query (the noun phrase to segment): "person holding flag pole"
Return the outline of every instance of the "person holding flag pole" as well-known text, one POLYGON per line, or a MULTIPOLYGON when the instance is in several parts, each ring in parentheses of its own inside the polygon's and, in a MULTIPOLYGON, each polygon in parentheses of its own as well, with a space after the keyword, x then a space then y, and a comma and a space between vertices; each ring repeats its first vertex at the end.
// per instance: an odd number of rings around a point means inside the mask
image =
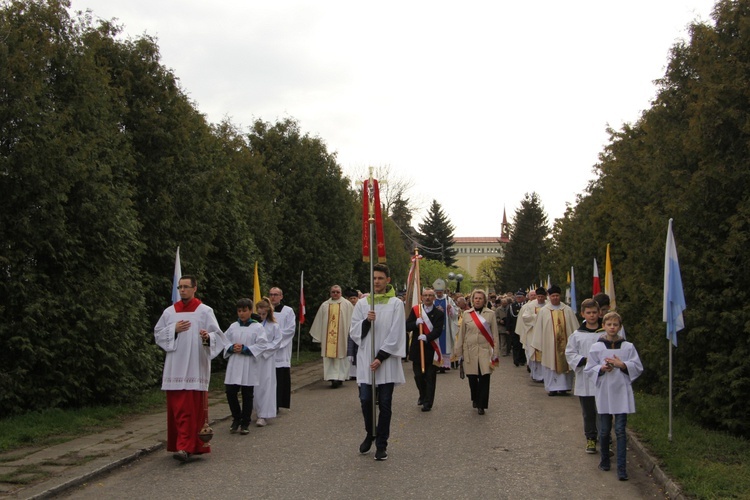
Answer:
POLYGON ((383 235, 381 209, 377 181, 373 179, 371 170, 369 179, 364 182, 363 203, 363 260, 370 262, 371 276, 370 294, 357 302, 353 313, 350 334, 352 340, 358 347, 356 367, 360 402, 367 434, 359 448, 361 454, 368 454, 374 441, 376 445, 375 461, 387 460, 387 449, 392 413, 393 390, 395 386, 405 383, 401 360, 405 355, 405 317, 403 301, 396 297, 394 288, 390 284, 390 270, 385 263, 385 246, 383 235), (374 253, 377 246, 379 264, 374 264, 374 253), (376 406, 380 413, 378 418, 376 406))
POLYGON ((442 365, 442 353, 437 340, 442 334, 445 314, 435 306, 436 292, 430 288, 425 288, 420 295, 419 262, 420 257, 415 249, 412 267, 414 267, 413 280, 409 282, 410 288, 409 298, 413 299, 416 303, 412 306, 406 322, 406 330, 412 334, 409 355, 413 363, 414 380, 420 395, 417 404, 422 406, 422 411, 430 411, 433 407, 438 367, 442 365))

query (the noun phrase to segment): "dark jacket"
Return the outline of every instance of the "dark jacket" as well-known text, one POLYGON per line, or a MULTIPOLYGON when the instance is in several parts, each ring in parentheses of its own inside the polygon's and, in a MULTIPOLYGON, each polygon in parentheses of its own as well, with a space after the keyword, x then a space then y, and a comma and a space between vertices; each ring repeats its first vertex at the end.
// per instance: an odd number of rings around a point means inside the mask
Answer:
MULTIPOLYGON (((426 314, 433 326, 433 329, 427 336, 428 341, 424 343, 425 360, 431 363, 434 355, 434 350, 430 342, 438 339, 442 333, 445 319, 445 313, 433 306, 433 310, 426 314)), ((419 325, 416 324, 417 317, 413 307, 406 321, 406 328, 407 332, 411 332, 412 337, 409 352, 409 360, 420 362, 420 343, 418 339, 419 333, 419 325)))

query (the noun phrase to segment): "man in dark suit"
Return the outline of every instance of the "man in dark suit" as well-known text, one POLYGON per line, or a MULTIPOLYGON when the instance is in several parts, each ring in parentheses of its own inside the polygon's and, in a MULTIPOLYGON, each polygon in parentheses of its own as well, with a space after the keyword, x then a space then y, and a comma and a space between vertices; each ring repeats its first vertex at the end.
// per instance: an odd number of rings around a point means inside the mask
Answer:
POLYGON ((422 406, 422 411, 430 411, 433 405, 435 392, 437 371, 442 359, 437 340, 443 332, 443 326, 445 318, 445 314, 434 306, 436 295, 434 290, 430 288, 425 288, 422 293, 422 304, 413 307, 406 321, 406 330, 412 333, 412 339, 408 357, 413 361, 414 378, 419 392, 419 399, 417 404, 422 406), (424 349, 424 357, 422 358, 422 345, 424 349), (424 370, 421 368, 424 363, 424 370))

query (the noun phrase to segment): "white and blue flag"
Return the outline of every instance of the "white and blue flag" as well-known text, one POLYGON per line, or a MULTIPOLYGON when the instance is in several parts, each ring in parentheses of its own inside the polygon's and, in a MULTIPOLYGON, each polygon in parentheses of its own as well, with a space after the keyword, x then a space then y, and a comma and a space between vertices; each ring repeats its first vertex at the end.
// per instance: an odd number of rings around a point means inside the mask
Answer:
POLYGON ((667 325, 667 339, 672 341, 673 345, 677 347, 677 332, 684 329, 684 325, 683 312, 686 308, 684 293, 676 248, 672 230, 673 219, 669 219, 668 230, 666 242, 665 261, 664 287, 663 320, 667 325))

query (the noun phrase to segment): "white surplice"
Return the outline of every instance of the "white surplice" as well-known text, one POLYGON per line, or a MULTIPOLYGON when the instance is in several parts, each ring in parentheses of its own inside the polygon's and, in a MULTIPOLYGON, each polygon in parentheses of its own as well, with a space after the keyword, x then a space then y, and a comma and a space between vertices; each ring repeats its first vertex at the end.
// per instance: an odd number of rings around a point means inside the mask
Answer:
POLYGON ((177 313, 174 306, 166 308, 154 329, 155 342, 166 352, 163 373, 162 390, 190 390, 207 391, 209 386, 211 369, 211 360, 221 353, 227 341, 216 319, 212 308, 201 303, 193 312, 183 312, 177 313), (175 333, 176 323, 182 320, 190 321, 191 325, 189 329, 178 334, 175 333), (202 328, 209 332, 208 346, 204 346, 199 332, 202 328))

